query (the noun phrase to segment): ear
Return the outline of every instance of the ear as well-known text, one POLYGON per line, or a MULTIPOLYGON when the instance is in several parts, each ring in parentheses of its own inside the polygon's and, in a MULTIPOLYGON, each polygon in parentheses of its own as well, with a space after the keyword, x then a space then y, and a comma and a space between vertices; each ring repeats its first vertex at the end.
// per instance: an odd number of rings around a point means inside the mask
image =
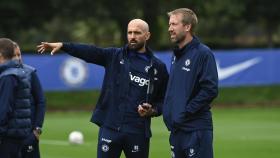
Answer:
POLYGON ((190 25, 192 24, 187 24, 189 25, 185 25, 185 30, 186 32, 190 32, 192 26, 190 25))
POLYGON ((4 59, 1 53, 0 54, 0 64, 4 63, 5 60, 4 59))
POLYGON ((151 33, 150 32, 146 32, 145 37, 146 41, 149 40, 149 39, 151 35, 151 33))

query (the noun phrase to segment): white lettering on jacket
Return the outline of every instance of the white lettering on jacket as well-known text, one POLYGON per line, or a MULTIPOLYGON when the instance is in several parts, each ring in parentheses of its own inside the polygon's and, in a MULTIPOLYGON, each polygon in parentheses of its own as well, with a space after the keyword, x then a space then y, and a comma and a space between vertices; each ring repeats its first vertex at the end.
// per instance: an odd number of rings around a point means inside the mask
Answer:
POLYGON ((132 72, 129 73, 131 81, 137 83, 140 87, 141 85, 141 87, 146 85, 147 87, 149 83, 149 82, 150 81, 144 78, 138 77, 140 76, 135 76, 132 74, 130 73, 132 72))

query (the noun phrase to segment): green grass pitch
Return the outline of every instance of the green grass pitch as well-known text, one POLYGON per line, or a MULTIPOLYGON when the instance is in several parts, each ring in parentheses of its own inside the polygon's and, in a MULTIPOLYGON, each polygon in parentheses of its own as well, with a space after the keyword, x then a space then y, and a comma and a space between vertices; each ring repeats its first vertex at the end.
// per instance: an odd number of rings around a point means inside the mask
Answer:
MULTIPOLYGON (((280 154, 280 108, 219 108, 213 110, 214 130, 214 146, 215 158, 262 158, 266 157, 273 158, 279 158, 280 154)), ((96 157, 96 148, 98 131, 98 127, 89 122, 91 111, 87 112, 47 112, 44 127, 44 132, 41 138, 40 144, 41 150, 41 154, 43 158, 92 158, 96 157), (78 130, 84 133, 85 143, 82 145, 69 145, 67 141, 68 139, 68 134, 74 130, 78 130)), ((168 141, 169 134, 166 129, 162 121, 162 117, 153 119, 152 126, 153 136, 151 140, 150 151, 150 158, 170 158, 170 151, 168 141)))

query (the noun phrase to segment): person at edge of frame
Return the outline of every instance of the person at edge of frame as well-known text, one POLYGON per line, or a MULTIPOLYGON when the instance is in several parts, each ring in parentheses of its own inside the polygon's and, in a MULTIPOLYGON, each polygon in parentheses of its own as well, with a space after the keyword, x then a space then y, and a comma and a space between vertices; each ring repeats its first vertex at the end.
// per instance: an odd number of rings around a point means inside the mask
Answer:
POLYGON ((31 105, 30 100, 31 92, 30 83, 28 79, 28 75, 21 66, 18 60, 15 59, 15 46, 13 41, 7 38, 0 38, 0 104, 0 154, 1 158, 21 158, 21 150, 23 141, 27 138, 31 131, 31 111, 30 107, 31 105))
POLYGON ((36 72, 36 69, 29 65, 23 63, 21 52, 19 45, 16 43, 14 43, 16 49, 15 50, 15 58, 21 62, 23 68, 28 75, 28 78, 31 84, 31 113, 32 131, 27 138, 28 139, 25 139, 23 143, 22 154, 22 158, 40 158, 39 141, 40 136, 42 132, 42 128, 45 114, 45 108, 46 104, 43 90, 39 79, 36 72))

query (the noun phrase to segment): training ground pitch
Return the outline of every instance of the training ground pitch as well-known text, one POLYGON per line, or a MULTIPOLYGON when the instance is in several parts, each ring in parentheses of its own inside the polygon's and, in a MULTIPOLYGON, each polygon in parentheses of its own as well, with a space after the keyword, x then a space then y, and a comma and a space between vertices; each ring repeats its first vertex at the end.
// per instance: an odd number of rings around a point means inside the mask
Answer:
MULTIPOLYGON (((279 158, 280 154, 280 108, 213 108, 214 134, 214 148, 215 158, 279 158)), ((89 122, 91 115, 91 111, 87 111, 85 112, 47 112, 46 115, 43 134, 40 141, 41 152, 42 158, 92 158, 96 157, 96 149, 98 130, 97 126, 89 122), (70 132, 76 130, 83 131, 85 143, 82 145, 70 145, 68 142, 68 136, 70 132)), ((151 140, 150 151, 150 158, 170 158, 170 148, 168 142, 169 135, 167 130, 162 121, 162 117, 153 118, 152 126, 153 136, 151 140)))

